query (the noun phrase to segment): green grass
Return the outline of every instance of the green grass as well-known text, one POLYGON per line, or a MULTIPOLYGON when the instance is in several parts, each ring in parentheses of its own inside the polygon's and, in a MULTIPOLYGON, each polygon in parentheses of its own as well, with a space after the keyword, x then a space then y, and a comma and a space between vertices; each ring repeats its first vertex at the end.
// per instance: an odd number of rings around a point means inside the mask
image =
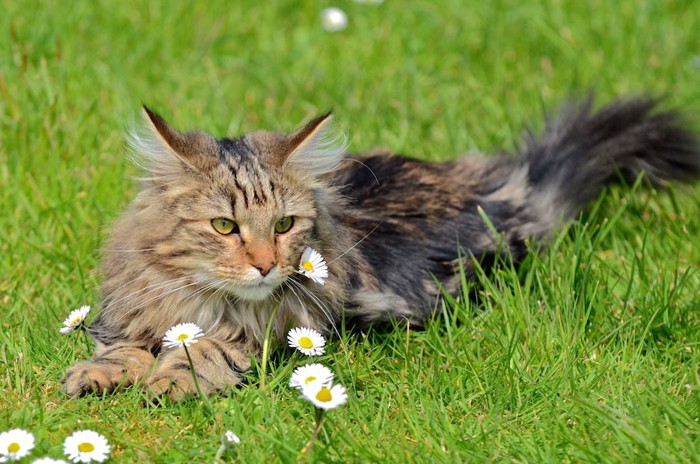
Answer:
MULTIPOLYGON (((145 1, 45 2, 0 0, 0 352, 0 431, 22 426, 37 435, 36 455, 61 456, 61 441, 76 429, 89 428, 103 433, 113 445, 113 462, 212 462, 223 430, 232 429, 243 442, 226 457, 244 462, 295 462, 313 427, 314 410, 286 386, 291 369, 304 359, 280 347, 274 350, 262 390, 256 371, 245 386, 212 400, 213 414, 196 401, 160 408, 144 408, 139 390, 102 398, 67 399, 59 381, 67 367, 93 350, 82 334, 60 337, 57 330, 69 310, 84 304, 99 305, 96 267, 105 230, 133 195, 135 169, 126 162, 122 129, 136 118, 141 102, 149 104, 181 129, 200 127, 222 137, 262 128, 291 130, 313 115, 334 108, 339 128, 348 132, 353 152, 380 146, 428 159, 445 159, 465 151, 511 149, 524 127, 541 127, 542 116, 569 96, 595 90, 600 104, 620 94, 649 93, 668 96, 668 105, 700 115, 700 17, 695 0, 603 1, 392 1, 374 7, 338 0, 350 17, 348 30, 331 34, 320 29, 319 12, 328 2, 183 2, 145 1)), ((352 395, 346 406, 331 412, 310 460, 318 462, 452 462, 469 461, 560 462, 700 462, 700 247, 700 186, 661 191, 612 189, 574 224, 562 230, 542 256, 533 256, 518 273, 505 263, 495 275, 481 279, 478 305, 462 300, 438 307, 434 321, 422 333, 406 330, 341 336, 320 360, 331 366, 352 395)))

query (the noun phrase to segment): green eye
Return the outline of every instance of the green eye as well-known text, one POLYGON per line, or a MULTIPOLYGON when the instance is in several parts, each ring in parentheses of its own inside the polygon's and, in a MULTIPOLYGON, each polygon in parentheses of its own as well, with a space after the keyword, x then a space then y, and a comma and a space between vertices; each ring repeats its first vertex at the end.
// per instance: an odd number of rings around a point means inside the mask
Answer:
POLYGON ((279 234, 283 234, 287 232, 291 229, 294 224, 294 216, 287 216, 289 217, 284 217, 277 221, 275 225, 275 232, 279 234))
POLYGON ((213 218, 211 222, 212 227, 219 233, 223 235, 228 235, 234 233, 239 233, 239 228, 237 224, 232 220, 225 218, 213 218))

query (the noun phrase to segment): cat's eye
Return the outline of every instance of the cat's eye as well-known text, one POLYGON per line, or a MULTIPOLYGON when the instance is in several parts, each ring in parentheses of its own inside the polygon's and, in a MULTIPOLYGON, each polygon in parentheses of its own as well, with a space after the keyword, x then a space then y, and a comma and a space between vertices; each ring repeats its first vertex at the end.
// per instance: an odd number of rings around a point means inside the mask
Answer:
POLYGON ((233 220, 225 218, 213 218, 211 222, 212 227, 219 233, 223 235, 228 235, 234 233, 239 233, 239 228, 237 224, 233 220))
POLYGON ((282 218, 276 222, 274 228, 275 228, 275 232, 279 234, 283 234, 287 232, 291 229, 294 224, 294 216, 288 216, 282 218))

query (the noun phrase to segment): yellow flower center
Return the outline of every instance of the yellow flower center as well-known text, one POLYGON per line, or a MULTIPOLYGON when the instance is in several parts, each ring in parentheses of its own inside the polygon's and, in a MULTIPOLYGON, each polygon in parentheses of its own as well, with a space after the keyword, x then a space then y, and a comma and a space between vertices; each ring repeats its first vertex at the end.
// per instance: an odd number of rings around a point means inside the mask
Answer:
POLYGON ((82 322, 82 318, 81 317, 77 317, 72 320, 71 320, 70 324, 71 326, 75 326, 81 323, 82 322))
POLYGON ((183 333, 178 336, 177 339, 178 340, 182 342, 183 342, 189 338, 190 338, 188 334, 183 333))
POLYGON ((19 452, 21 448, 19 444, 15 442, 11 443, 10 443, 7 449, 8 453, 15 453, 19 452))
POLYGON ((315 376, 308 376, 304 381, 305 384, 308 384, 316 380, 318 378, 315 376))
POLYGON ((85 443, 80 443, 78 446, 78 450, 83 453, 88 453, 94 451, 95 447, 92 443, 84 442, 85 443))
POLYGON ((305 270, 309 271, 313 271, 314 269, 314 268, 313 264, 309 261, 308 260, 302 262, 302 266, 305 270))
POLYGON ((327 387, 323 386, 316 395, 316 399, 322 402, 329 402, 332 400, 332 396, 330 391, 327 387))
POLYGON ((299 344, 302 348, 307 349, 309 349, 313 347, 313 341, 308 337, 301 337, 299 340, 299 344))

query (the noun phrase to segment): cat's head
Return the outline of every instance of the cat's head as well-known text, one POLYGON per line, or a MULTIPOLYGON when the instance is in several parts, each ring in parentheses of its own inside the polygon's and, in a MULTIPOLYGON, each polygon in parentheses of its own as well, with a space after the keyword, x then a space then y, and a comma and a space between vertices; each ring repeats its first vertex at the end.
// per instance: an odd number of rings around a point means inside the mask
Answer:
POLYGON ((145 128, 132 134, 131 141, 137 161, 146 171, 142 189, 132 205, 126 221, 132 221, 129 228, 131 245, 149 251, 153 264, 176 276, 187 275, 206 288, 223 290, 245 300, 261 300, 271 296, 288 278, 295 277, 300 255, 306 246, 333 253, 322 232, 329 229, 327 205, 335 196, 324 178, 336 169, 343 157, 345 140, 329 137, 330 114, 320 116, 291 134, 261 131, 233 139, 217 139, 203 132, 180 133, 170 126, 159 116, 144 107, 145 128))

